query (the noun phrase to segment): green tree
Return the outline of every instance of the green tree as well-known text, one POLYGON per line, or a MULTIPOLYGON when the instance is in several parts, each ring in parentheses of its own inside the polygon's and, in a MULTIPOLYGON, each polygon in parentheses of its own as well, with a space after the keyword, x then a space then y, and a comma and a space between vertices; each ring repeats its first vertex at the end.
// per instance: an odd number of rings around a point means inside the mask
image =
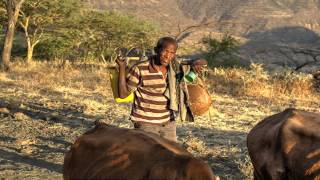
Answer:
POLYGON ((116 50, 123 47, 129 48, 134 47, 142 48, 143 49, 151 47, 152 42, 157 38, 157 32, 155 28, 150 23, 137 20, 134 17, 112 12, 105 11, 101 12, 97 11, 89 11, 84 14, 83 18, 78 19, 78 22, 73 25, 75 25, 74 29, 80 30, 76 34, 77 38, 74 38, 80 40, 76 44, 78 52, 86 59, 93 58, 99 58, 103 60, 110 59, 116 50))
POLYGON ((44 34, 43 39, 43 40, 39 42, 39 44, 35 47, 34 54, 35 57, 41 59, 47 59, 47 60, 59 58, 62 59, 76 59, 80 56, 79 55, 74 49, 76 41, 77 41, 75 35, 73 35, 74 31, 73 29, 69 29, 65 28, 67 29, 59 29, 59 31, 56 31, 49 33, 44 34))
POLYGON ((65 20, 69 18, 69 16, 75 12, 79 11, 82 6, 81 1, 73 0, 27 0, 21 11, 22 16, 21 17, 19 23, 23 30, 25 35, 27 46, 27 62, 33 61, 32 60, 34 48, 39 42, 45 39, 43 35, 49 31, 55 31, 60 25, 64 23, 65 20))
POLYGON ((43 36, 45 40, 39 43, 35 50, 35 57, 50 59, 57 58, 65 58, 73 60, 77 59, 88 60, 97 60, 97 59, 105 61, 111 60, 114 56, 117 49, 125 47, 126 48, 136 47, 144 49, 151 47, 158 35, 156 28, 150 23, 144 21, 140 21, 135 18, 134 17, 117 13, 105 11, 94 11, 85 9, 77 14, 70 15, 70 18, 64 20, 59 25, 59 27, 43 36))
POLYGON ((8 70, 11 56, 11 53, 14 36, 15 28, 19 16, 20 10, 25 0, 4 0, 6 1, 1 1, 1 5, 5 5, 6 9, 7 16, 6 31, 3 48, 2 53, 2 61, 0 64, 5 70, 8 70))

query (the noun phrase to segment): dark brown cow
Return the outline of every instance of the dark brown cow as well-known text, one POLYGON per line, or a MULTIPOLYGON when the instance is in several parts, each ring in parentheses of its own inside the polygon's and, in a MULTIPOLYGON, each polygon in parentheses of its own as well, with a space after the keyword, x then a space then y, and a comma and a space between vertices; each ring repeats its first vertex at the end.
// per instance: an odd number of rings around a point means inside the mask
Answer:
POLYGON ((76 140, 71 149, 66 155, 64 160, 63 173, 64 179, 128 179, 132 180, 139 179, 185 179, 204 180, 215 179, 211 169, 207 164, 200 160, 195 158, 188 152, 175 143, 164 139, 154 134, 144 132, 139 130, 119 128, 100 124, 93 129, 87 132, 76 140))
POLYGON ((320 114, 313 113, 294 109, 288 109, 280 113, 269 117, 268 117, 257 124, 249 133, 247 139, 247 144, 249 152, 254 168, 254 173, 255 179, 264 180, 284 180, 288 179, 293 180, 311 179, 320 180, 320 114))

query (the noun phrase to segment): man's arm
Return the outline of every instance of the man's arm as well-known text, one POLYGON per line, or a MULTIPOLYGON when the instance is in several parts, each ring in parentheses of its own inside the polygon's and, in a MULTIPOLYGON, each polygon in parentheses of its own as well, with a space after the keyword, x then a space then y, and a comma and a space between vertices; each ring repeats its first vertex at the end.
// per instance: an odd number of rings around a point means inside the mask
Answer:
POLYGON ((122 98, 127 98, 125 97, 129 96, 130 92, 127 87, 126 76, 126 63, 125 59, 117 58, 116 63, 118 64, 119 68, 119 82, 118 87, 119 91, 118 94, 119 92, 119 97, 122 98))

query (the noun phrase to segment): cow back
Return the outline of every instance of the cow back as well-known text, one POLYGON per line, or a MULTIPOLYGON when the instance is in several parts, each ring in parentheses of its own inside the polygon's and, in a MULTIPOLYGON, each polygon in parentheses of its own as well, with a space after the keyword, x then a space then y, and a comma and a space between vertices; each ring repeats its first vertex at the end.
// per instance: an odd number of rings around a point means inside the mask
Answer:
POLYGON ((210 167, 205 163, 195 158, 188 152, 177 144, 162 138, 154 134, 145 132, 138 130, 120 128, 102 125, 98 125, 93 129, 87 132, 76 140, 69 151, 65 156, 63 171, 64 179, 156 179, 191 179, 195 177, 199 179, 213 179, 213 174, 210 167), (193 167, 196 166, 201 170, 193 167))
POLYGON ((293 109, 288 109, 280 113, 269 117, 263 120, 254 127, 249 133, 247 139, 247 145, 250 157, 254 167, 255 178, 257 179, 320 179, 320 114, 293 109))

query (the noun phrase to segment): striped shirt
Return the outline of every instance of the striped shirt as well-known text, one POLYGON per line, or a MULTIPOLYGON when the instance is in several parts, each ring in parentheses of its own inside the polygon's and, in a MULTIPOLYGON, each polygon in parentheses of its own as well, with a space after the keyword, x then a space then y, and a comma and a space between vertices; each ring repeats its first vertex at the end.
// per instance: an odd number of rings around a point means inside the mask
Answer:
POLYGON ((162 72, 157 71, 154 67, 153 58, 145 61, 140 62, 132 67, 129 72, 127 78, 127 87, 131 92, 134 91, 135 98, 134 100, 130 117, 131 120, 137 122, 145 122, 149 123, 162 124, 167 122, 173 119, 173 112, 169 108, 169 100, 164 94, 167 87, 167 77, 163 76, 162 72))

